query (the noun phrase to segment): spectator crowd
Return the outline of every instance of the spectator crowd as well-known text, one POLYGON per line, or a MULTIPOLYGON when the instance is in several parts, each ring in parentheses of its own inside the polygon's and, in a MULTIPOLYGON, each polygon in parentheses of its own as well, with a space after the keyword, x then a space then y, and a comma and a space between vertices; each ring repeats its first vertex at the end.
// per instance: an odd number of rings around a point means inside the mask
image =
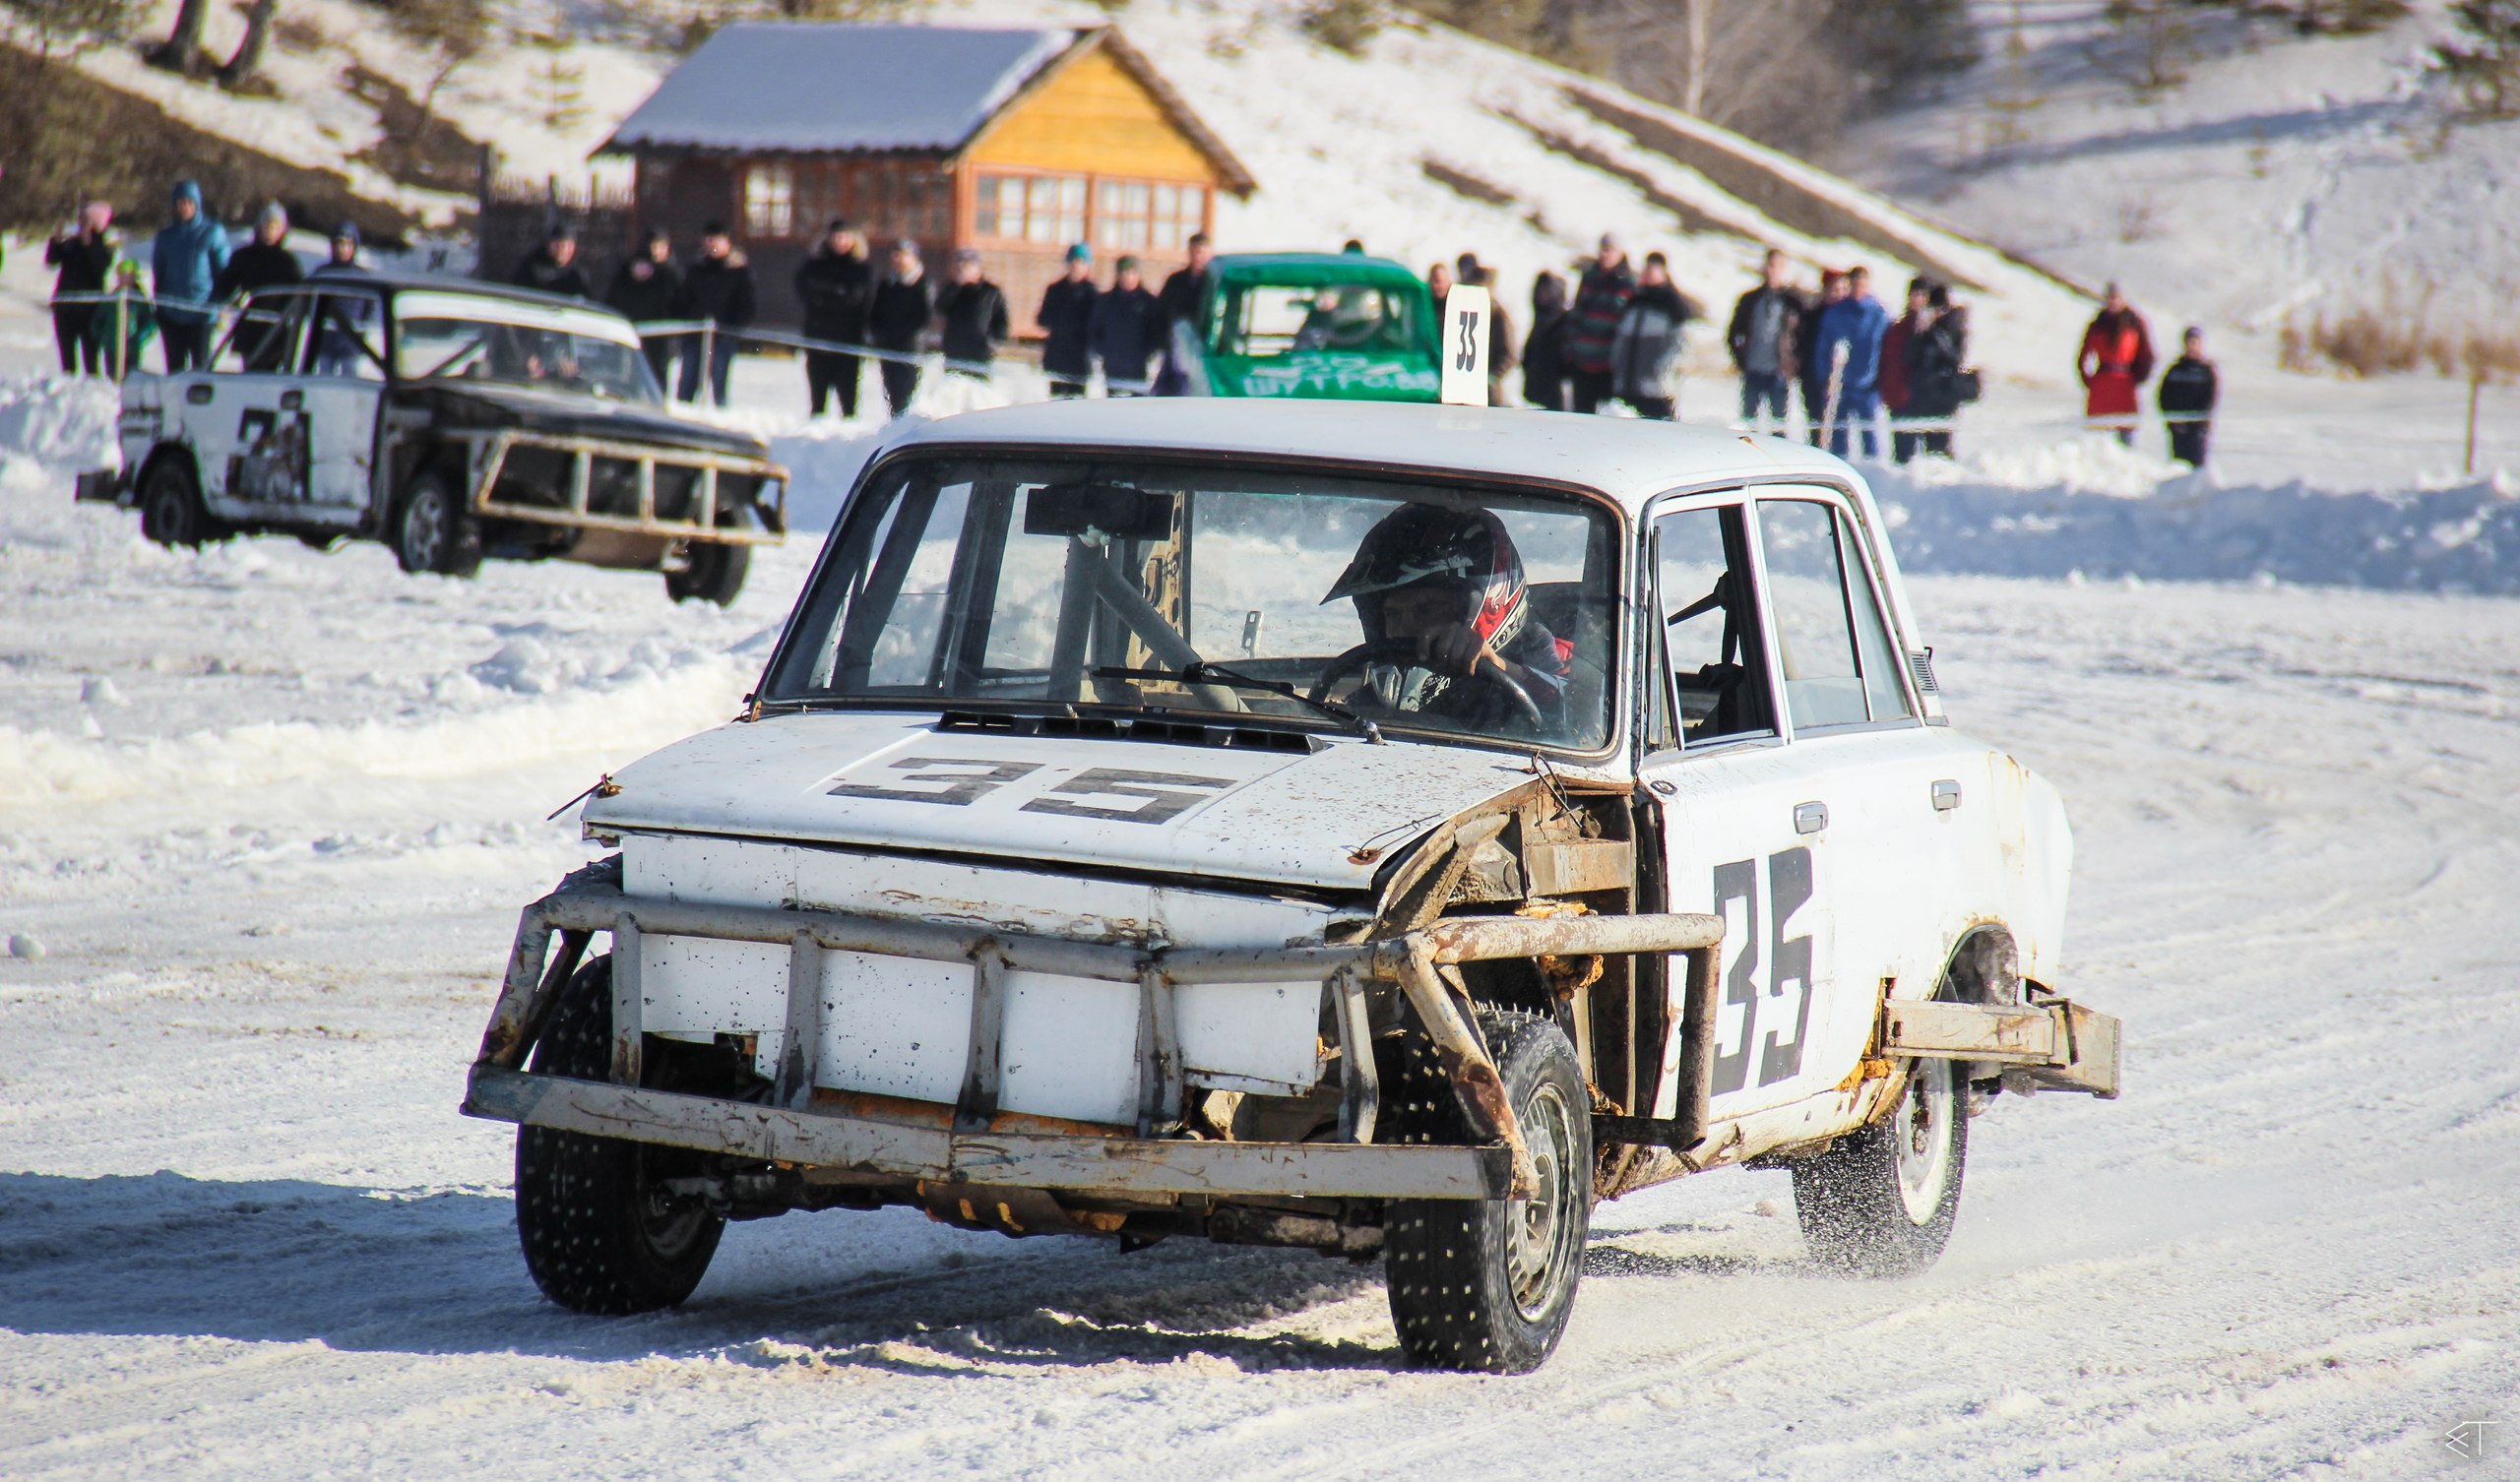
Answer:
MULTIPOLYGON (((519 287, 605 303, 636 324, 656 384, 683 401, 727 403, 732 361, 745 341, 783 343, 801 352, 810 415, 857 416, 864 361, 875 359, 887 410, 899 415, 939 357, 946 373, 986 378, 1008 346, 1019 312, 972 248, 955 251, 943 285, 930 282, 918 242, 896 240, 878 268, 864 233, 835 217, 793 277, 801 335, 761 329, 756 273, 723 222, 705 224, 694 259, 678 264, 666 235, 649 231, 598 294, 573 227, 561 223, 507 276, 519 287)), ((1959 415, 1984 389, 1970 359, 1970 315, 1947 282, 1916 277, 1896 316, 1875 297, 1867 268, 1823 269, 1815 285, 1796 284, 1786 253, 1767 251, 1756 283, 1735 300, 1723 339, 1738 383, 1738 426, 1803 436, 1837 454, 1898 461, 1952 455, 1959 415)), ((47 243, 44 262, 56 272, 52 322, 64 373, 118 376, 136 367, 153 338, 168 373, 208 365, 220 313, 246 295, 306 277, 287 243, 291 222, 277 202, 262 209, 243 247, 209 214, 199 185, 185 180, 171 190, 166 223, 149 240, 145 262, 125 254, 110 205, 91 202, 47 243)), ((1491 270, 1471 251, 1427 268, 1424 281, 1437 306, 1457 283, 1490 289, 1490 401, 1524 405, 1587 415, 1621 405, 1641 418, 1676 418, 1687 331, 1706 311, 1678 285, 1660 251, 1633 262, 1619 238, 1606 234, 1569 276, 1544 270, 1530 286, 1528 331, 1518 336, 1491 270)), ((1077 243, 1028 318, 1053 398, 1084 397, 1099 377, 1107 396, 1180 395, 1189 385, 1174 352, 1175 328, 1195 318, 1212 279, 1213 248, 1205 234, 1189 237, 1185 262, 1151 290, 1135 256, 1119 256, 1102 281, 1091 246, 1077 243)), ((2111 283, 2075 355, 2088 425, 2131 442, 2156 356, 2147 323, 2111 283)), ((2199 328, 2188 328, 2155 394, 2174 459, 2201 465, 2220 388, 2199 328)), ((316 275, 362 272, 356 223, 342 222, 316 275)))

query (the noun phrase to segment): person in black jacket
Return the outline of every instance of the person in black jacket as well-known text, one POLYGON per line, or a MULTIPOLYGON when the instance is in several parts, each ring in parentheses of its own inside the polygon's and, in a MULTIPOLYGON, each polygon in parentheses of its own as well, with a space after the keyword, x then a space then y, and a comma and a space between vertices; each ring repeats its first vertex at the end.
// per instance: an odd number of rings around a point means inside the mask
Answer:
MULTIPOLYGON (((683 277, 671 261, 670 241, 662 231, 648 231, 638 253, 625 261, 616 271, 603 301, 635 324, 670 321, 679 313, 683 277)), ((677 337, 669 334, 641 335, 641 348, 661 393, 671 387, 677 337)))
POLYGON ((301 281, 305 276, 302 265, 284 243, 290 225, 284 209, 277 202, 268 204, 257 217, 254 241, 234 252, 216 279, 214 296, 221 301, 247 296, 264 288, 288 285, 301 281))
POLYGON ((703 338, 709 348, 705 355, 691 352, 683 357, 678 395, 682 401, 698 401, 704 360, 713 401, 722 408, 727 404, 729 374, 741 332, 755 321, 757 305, 755 278, 747 261, 734 248, 725 225, 713 221, 704 226, 702 255, 684 277, 678 317, 713 323, 717 332, 703 338))
MULTIPOLYGON (((824 240, 796 271, 793 283, 803 310, 802 331, 807 339, 850 344, 863 343, 873 289, 873 272, 862 240, 845 219, 834 218, 828 223, 824 240)), ((855 417, 860 380, 860 356, 836 350, 805 350, 811 416, 821 416, 828 401, 836 396, 842 418, 855 417)))
POLYGON ((520 286, 578 298, 593 298, 594 289, 577 258, 579 245, 575 227, 565 222, 557 222, 550 228, 545 244, 524 259, 513 275, 513 281, 520 286))
MULTIPOLYGON (((1966 309, 1953 303, 1948 285, 1933 282, 1927 286, 1925 305, 1903 348, 1908 394, 1906 415, 1920 419, 1949 419, 1955 417, 1965 400, 1962 388, 1967 357, 1968 317, 1966 309)), ((1949 458, 1952 452, 1952 431, 1946 426, 1914 434, 1919 452, 1949 458)))
MULTIPOLYGON (((54 295, 104 293, 118 254, 118 242, 111 228, 111 205, 96 201, 84 207, 77 221, 63 227, 46 245, 44 262, 57 270, 54 295)), ((52 308, 58 354, 64 374, 100 375, 104 359, 100 339, 90 334, 91 322, 100 306, 90 302, 56 303, 52 308)))
POLYGON ((2199 468, 2206 460, 2212 415, 2219 397, 2218 373, 2213 363, 2206 358, 2203 328, 2192 326, 2184 331, 2181 354, 2163 375, 2157 390, 2157 402, 2166 420, 2172 459, 2199 468))
POLYGON ((1741 420, 1758 426, 1771 417, 1781 430, 1788 414, 1788 386, 1797 379, 1798 353, 1806 319, 1816 333, 1816 323, 1800 293, 1786 282, 1789 263, 1784 253, 1771 248, 1763 260, 1761 284, 1738 298, 1727 332, 1728 347, 1741 379, 1741 420))
POLYGON ((1090 246, 1079 242, 1068 249, 1064 276, 1047 285, 1036 321, 1047 336, 1042 354, 1042 365, 1049 378, 1052 398, 1076 398, 1085 396, 1092 373, 1091 326, 1100 291, 1091 278, 1092 255, 1090 246))
POLYGON ((1157 296, 1144 287, 1137 259, 1125 255, 1116 262, 1113 285, 1095 301, 1088 331, 1090 351, 1101 363, 1108 397, 1134 397, 1149 391, 1151 365, 1165 344, 1165 322, 1157 296))
POLYGON ((1564 352, 1567 308, 1566 285, 1558 275, 1544 271, 1537 276, 1532 291, 1533 323, 1522 351, 1523 391, 1525 401, 1539 408, 1560 411, 1567 410, 1568 384, 1564 352))
MULTIPOLYGON (((909 356, 917 354, 935 313, 931 287, 924 278, 923 263, 917 242, 906 238, 896 243, 891 254, 891 277, 876 289, 868 310, 867 337, 873 347, 909 356)), ((915 359, 885 359, 880 370, 889 411, 897 417, 910 405, 918 386, 920 367, 915 359)))
POLYGON ((989 364, 1009 336, 1010 322, 1003 290, 983 277, 981 258, 976 249, 962 248, 954 256, 954 281, 937 298, 936 309, 943 322, 942 347, 949 371, 987 380, 989 364))
POLYGON ((1155 395, 1183 395, 1188 387, 1186 369, 1175 364, 1172 352, 1172 327, 1195 322, 1210 282, 1214 251, 1206 233, 1195 233, 1187 240, 1187 264, 1167 277, 1158 295, 1165 322, 1164 361, 1155 386, 1155 395))

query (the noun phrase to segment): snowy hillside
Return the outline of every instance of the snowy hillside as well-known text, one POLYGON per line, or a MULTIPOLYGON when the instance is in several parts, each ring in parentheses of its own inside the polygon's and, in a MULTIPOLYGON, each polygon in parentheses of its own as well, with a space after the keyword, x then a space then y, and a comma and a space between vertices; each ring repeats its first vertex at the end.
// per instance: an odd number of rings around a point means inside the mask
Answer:
MULTIPOLYGON (((1353 58, 1307 35, 1285 0, 1138 0, 1115 11, 1080 0, 936 0, 914 9, 936 24, 1116 24, 1254 169, 1261 188, 1248 202, 1225 201, 1220 231, 1228 248, 1325 248, 1357 236, 1373 251, 1420 266, 1471 249, 1501 269, 1510 309, 1525 305, 1534 273, 1566 270, 1609 229, 1637 251, 1666 250, 1683 288, 1720 309, 1749 283, 1762 245, 1781 245, 1806 266, 1868 263, 1885 282, 1924 270, 1960 282, 1982 307, 1979 357, 1996 376, 2054 382, 2044 346, 2078 324, 2085 308, 2064 285, 1836 177, 1597 82, 1424 22, 1387 28, 1353 58)), ((276 46, 270 68, 279 98, 238 98, 148 69, 128 54, 92 53, 80 65, 202 124, 303 164, 346 170, 362 189, 443 218, 459 202, 392 183, 360 159, 380 131, 376 108, 344 90, 344 70, 361 65, 417 93, 426 87, 425 61, 352 0, 292 0, 290 16, 325 39, 314 49, 276 46)), ((586 157, 674 60, 620 30, 575 32, 564 47, 504 46, 451 76, 440 110, 471 137, 495 143, 502 170, 573 182, 622 166, 586 157), (580 71, 577 119, 551 128, 541 71, 553 63, 580 71)), ((216 16, 209 49, 232 46, 236 16, 216 16)), ((1711 332, 1702 331, 1697 357, 1709 369, 1720 363, 1711 332)))
POLYGON ((2437 327, 2454 330, 2482 311, 2505 322, 2520 279, 2520 122, 2453 123, 2451 91, 2430 69, 2430 43, 2449 31, 2444 0, 2418 0, 2413 16, 2367 36, 2301 36, 2277 17, 2241 17, 2222 8, 2175 8, 2186 38, 2171 52, 2183 81, 2150 93, 2129 82, 2143 72, 2142 47, 2105 25, 2099 0, 1980 0, 1988 59, 1938 102, 1871 125, 1850 143, 1845 165, 1864 180, 2086 281, 2122 278, 2164 328, 2188 320, 2260 332, 2324 311, 2427 305, 2437 327), (2008 52, 2017 14, 2022 52, 2008 52))

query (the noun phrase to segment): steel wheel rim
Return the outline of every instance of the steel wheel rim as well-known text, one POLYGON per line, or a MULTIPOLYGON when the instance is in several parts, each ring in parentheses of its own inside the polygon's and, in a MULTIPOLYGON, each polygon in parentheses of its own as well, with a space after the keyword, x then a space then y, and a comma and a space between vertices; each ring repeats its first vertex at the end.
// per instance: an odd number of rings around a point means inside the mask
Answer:
POLYGON ((439 565, 442 525, 441 494, 433 487, 424 487, 414 493, 407 510, 404 525, 404 549, 410 564, 420 570, 435 570, 439 565))
POLYGON ((1918 1061, 1911 1071, 1908 1087, 1892 1120, 1896 1173, 1902 1204, 1911 1223, 1923 1226, 1935 1216, 1947 1194, 1951 1161, 1951 1119, 1960 1113, 1951 1090, 1951 1066, 1945 1061, 1918 1061))
POLYGON ((1507 1272, 1514 1304, 1525 1321, 1540 1321, 1559 1296, 1572 1266, 1578 1222, 1572 1201, 1578 1189, 1572 1119, 1563 1094, 1554 1084, 1543 1084, 1535 1090, 1522 1112, 1522 1126, 1535 1170, 1535 1198, 1507 1203, 1507 1272))

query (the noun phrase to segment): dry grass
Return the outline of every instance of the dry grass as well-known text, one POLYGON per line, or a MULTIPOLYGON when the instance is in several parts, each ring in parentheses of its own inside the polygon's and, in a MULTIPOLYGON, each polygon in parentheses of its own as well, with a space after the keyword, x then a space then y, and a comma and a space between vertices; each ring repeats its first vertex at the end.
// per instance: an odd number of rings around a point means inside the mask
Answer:
POLYGON ((2279 363, 2287 370, 2304 373, 2340 372, 2359 379, 2427 371, 2437 376, 2488 384, 2520 378, 2520 332, 2466 326, 2452 330, 2436 329, 2430 310, 2431 292, 2427 289, 2409 297, 2391 283, 2377 305, 2359 305, 2331 315, 2323 309, 2305 324, 2288 319, 2279 333, 2279 363))

